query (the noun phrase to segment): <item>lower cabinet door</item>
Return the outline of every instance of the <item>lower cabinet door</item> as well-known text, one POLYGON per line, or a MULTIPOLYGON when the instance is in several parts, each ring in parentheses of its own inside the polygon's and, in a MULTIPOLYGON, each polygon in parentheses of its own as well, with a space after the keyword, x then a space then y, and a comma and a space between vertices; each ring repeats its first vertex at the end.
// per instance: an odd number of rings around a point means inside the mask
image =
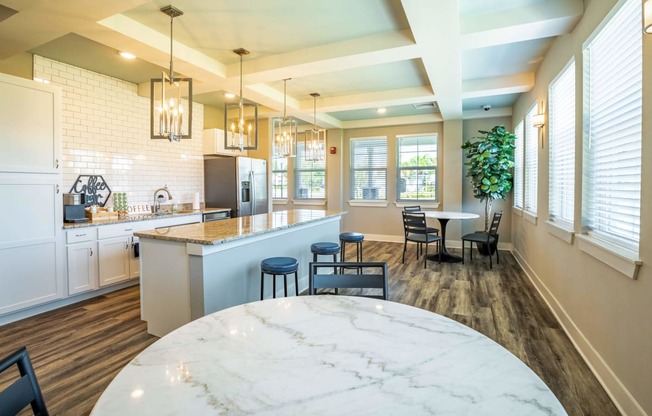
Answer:
POLYGON ((100 287, 128 280, 130 276, 129 268, 130 264, 130 259, 131 237, 120 237, 98 240, 99 260, 99 283, 100 287))
POLYGON ((68 284, 68 294, 72 295, 96 289, 98 288, 98 251, 96 241, 82 243, 67 245, 68 284))

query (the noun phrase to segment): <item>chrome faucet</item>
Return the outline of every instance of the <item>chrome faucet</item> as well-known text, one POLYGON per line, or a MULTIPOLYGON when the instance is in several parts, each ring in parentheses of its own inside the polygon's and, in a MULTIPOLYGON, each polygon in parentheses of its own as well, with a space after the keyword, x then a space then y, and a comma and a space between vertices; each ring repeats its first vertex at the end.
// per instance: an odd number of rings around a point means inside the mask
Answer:
POLYGON ((163 196, 162 195, 158 195, 158 193, 164 191, 167 195, 169 200, 172 200, 173 198, 170 193, 167 187, 167 185, 166 185, 162 188, 157 189, 154 193, 154 202, 152 208, 153 213, 155 214, 159 212, 160 210, 160 203, 159 198, 163 198, 163 196))

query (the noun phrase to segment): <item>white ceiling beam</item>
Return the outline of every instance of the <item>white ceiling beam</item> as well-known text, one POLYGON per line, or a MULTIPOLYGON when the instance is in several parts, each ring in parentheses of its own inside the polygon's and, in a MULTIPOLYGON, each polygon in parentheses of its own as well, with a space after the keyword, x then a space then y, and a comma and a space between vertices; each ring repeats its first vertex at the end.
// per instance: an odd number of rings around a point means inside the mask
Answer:
POLYGON ((477 15, 466 16, 461 19, 461 48, 466 49, 481 48, 561 35, 569 32, 581 17, 583 13, 583 0, 549 0, 545 2, 530 4, 526 6, 477 15))
MULTIPOLYGON (((412 37, 409 30, 390 33, 386 33, 303 49, 253 60, 249 58, 243 68, 243 77, 246 83, 251 84, 276 81, 288 78, 296 78, 380 64, 419 58, 419 50, 412 37)), ((238 77, 240 72, 239 62, 228 66, 227 73, 229 77, 238 77)))
POLYGON ((421 51, 422 59, 427 74, 434 91, 443 119, 460 119, 462 115, 462 83, 460 78, 461 70, 459 14, 458 9, 458 0, 402 0, 402 5, 417 43, 421 51))
POLYGON ((409 125, 431 123, 442 122, 443 120, 442 115, 433 113, 431 114, 396 117, 379 118, 360 120, 344 121, 341 128, 346 129, 360 128, 379 127, 402 125, 409 125))
POLYGON ((476 98, 480 97, 527 92, 531 90, 535 83, 535 73, 522 73, 513 75, 470 80, 463 81, 462 88, 462 99, 476 98))
POLYGON ((501 108, 493 108, 489 111, 479 110, 465 110, 463 113, 463 120, 472 119, 478 119, 500 117, 508 117, 512 116, 512 107, 503 107, 501 108))
MULTIPOLYGON (((320 98, 319 107, 321 111, 334 112, 341 111, 354 110, 364 108, 385 107, 410 104, 430 102, 435 101, 435 96, 429 87, 414 87, 411 88, 387 90, 333 97, 324 97, 320 98)), ((313 100, 303 100, 299 108, 308 109, 312 108, 313 104, 313 100)))

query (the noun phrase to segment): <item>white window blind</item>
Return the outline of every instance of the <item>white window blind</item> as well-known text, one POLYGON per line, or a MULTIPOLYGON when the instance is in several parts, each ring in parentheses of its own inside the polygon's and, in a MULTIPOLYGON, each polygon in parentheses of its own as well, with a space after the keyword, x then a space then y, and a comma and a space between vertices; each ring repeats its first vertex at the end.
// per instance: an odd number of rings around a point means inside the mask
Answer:
POLYGON ((437 140, 437 134, 426 135, 399 137, 397 139, 397 200, 436 201, 438 193, 437 169, 438 163, 437 140))
POLYGON ((642 13, 640 0, 629 0, 624 3, 611 19, 595 36, 584 49, 585 94, 584 99, 584 135, 583 230, 592 235, 638 252, 640 228, 642 88, 642 13))
POLYGON ((317 161, 305 161, 305 145, 302 141, 297 144, 297 153, 294 162, 294 191, 296 199, 325 199, 326 195, 325 191, 326 187, 326 164, 325 160, 317 161))
POLYGON ((351 139, 350 200, 386 200, 387 175, 387 138, 366 138, 364 139, 351 139))
POLYGON ((535 104, 526 115, 525 122, 525 157, 524 172, 525 178, 524 207, 525 211, 533 214, 537 214, 537 193, 538 171, 538 136, 539 132, 537 128, 532 126, 532 119, 537 113, 537 105, 535 104))
POLYGON ((575 170, 575 124, 576 114, 575 107, 576 103, 575 96, 575 64, 573 60, 551 84, 549 88, 549 216, 550 220, 569 230, 573 230, 574 212, 575 170))
POLYGON ((272 162, 272 199, 286 199, 288 196, 288 185, 287 162, 287 158, 281 158, 273 157, 272 162))
POLYGON ((517 124, 517 125, 514 131, 515 138, 514 161, 515 162, 513 183, 514 195, 514 207, 521 209, 524 209, 524 185, 523 181, 524 177, 524 147, 523 124, 523 120, 517 124))

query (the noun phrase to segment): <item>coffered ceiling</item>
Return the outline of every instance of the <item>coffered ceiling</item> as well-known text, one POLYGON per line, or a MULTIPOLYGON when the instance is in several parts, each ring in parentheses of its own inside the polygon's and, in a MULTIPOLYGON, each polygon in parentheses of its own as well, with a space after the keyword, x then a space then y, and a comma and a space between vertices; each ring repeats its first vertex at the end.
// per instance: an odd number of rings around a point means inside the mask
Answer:
POLYGON ((174 19, 174 71, 193 78, 196 101, 218 107, 223 107, 225 91, 239 92, 239 57, 231 50, 243 47, 252 53, 243 59, 244 96, 265 106, 267 116, 283 114, 283 79, 287 79, 287 113, 312 124, 313 101, 309 94, 318 91, 318 125, 343 128, 419 123, 473 117, 509 115, 518 95, 533 87, 536 69, 555 37, 570 32, 585 9, 582 0, 193 0, 120 0, 104 1, 58 0, 0 0, 0 61, 29 52, 143 85, 169 67, 170 18, 159 9, 170 4, 183 11, 183 15, 174 19), (129 51, 138 58, 127 62, 117 51, 129 51), (482 110, 483 104, 493 107, 488 113, 482 110), (386 108, 384 115, 375 111, 380 107, 386 108))

